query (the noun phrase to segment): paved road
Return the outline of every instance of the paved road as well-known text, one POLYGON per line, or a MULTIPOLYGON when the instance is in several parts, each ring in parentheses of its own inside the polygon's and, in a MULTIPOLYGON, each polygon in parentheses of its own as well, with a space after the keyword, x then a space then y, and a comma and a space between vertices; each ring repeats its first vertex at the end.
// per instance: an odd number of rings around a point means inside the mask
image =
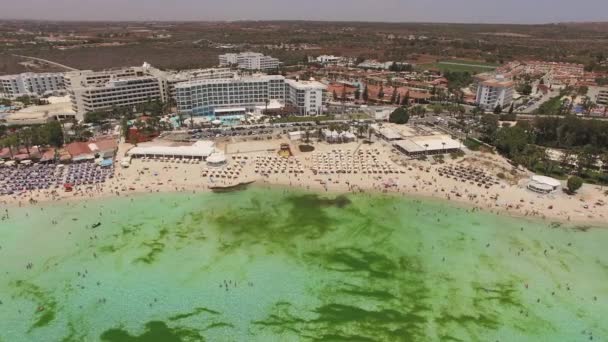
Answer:
POLYGON ((79 69, 74 68, 58 63, 48 60, 35 57, 21 55, 13 54, 13 56, 35 60, 45 63, 60 67, 70 71, 76 71, 79 69))

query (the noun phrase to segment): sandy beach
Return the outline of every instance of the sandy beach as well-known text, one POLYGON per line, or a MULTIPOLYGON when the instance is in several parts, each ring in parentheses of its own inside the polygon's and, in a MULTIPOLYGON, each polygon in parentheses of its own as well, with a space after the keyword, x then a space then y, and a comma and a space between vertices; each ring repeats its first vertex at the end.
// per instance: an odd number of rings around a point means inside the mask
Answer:
MULTIPOLYGON (((193 164, 153 160, 133 159, 130 168, 117 167, 115 177, 102 184, 76 187, 73 192, 66 192, 62 189, 24 192, 18 195, 0 197, 0 203, 10 206, 24 206, 33 203, 55 201, 79 201, 96 198, 158 192, 197 192, 210 191, 211 187, 234 185, 247 182, 255 182, 256 186, 280 186, 295 187, 320 192, 376 192, 447 200, 477 209, 516 216, 536 217, 540 219, 594 225, 604 224, 608 215, 608 208, 602 204, 606 196, 600 187, 586 184, 573 196, 560 191, 547 195, 541 195, 527 190, 525 186, 531 173, 520 171, 514 173, 510 164, 498 155, 469 151, 466 156, 454 160, 449 156, 445 156, 445 162, 440 164, 427 161, 407 160, 383 141, 367 145, 356 142, 343 144, 314 143, 315 151, 303 153, 299 151, 297 145, 287 140, 220 143, 217 148, 223 150, 228 158, 228 163, 221 167, 209 167, 203 162, 193 164), (446 169, 474 170, 487 179, 491 179, 491 187, 456 177, 446 177, 444 173, 446 169), (293 156, 287 159, 280 157, 277 153, 280 143, 290 143, 293 156)), ((121 143, 117 154, 120 158, 132 145, 121 143)))

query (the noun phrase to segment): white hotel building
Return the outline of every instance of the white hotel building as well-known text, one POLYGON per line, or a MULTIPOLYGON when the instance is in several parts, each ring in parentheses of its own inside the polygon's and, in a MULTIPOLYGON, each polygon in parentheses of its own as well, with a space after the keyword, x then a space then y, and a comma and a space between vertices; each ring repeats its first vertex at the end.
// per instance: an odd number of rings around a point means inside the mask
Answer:
POLYGON ((236 77, 237 73, 227 68, 203 69, 186 70, 181 72, 163 71, 155 68, 145 62, 142 67, 134 67, 102 71, 77 71, 65 73, 66 87, 72 103, 73 110, 81 115, 87 112, 108 110, 114 107, 131 107, 152 100, 158 100, 166 102, 171 98, 176 99, 176 85, 194 80, 213 79, 220 78, 224 79, 236 77))
POLYGON ((23 73, 21 74, 0 76, 0 95, 10 98, 14 98, 25 95, 42 95, 58 91, 61 91, 65 89, 63 73, 23 73))
POLYGON ((285 101, 285 80, 283 76, 277 75, 255 75, 253 76, 245 76, 227 79, 218 79, 198 80, 176 84, 178 112, 186 114, 200 116, 217 116, 220 111, 223 115, 242 114, 246 110, 252 110, 257 106, 265 105, 267 101, 274 100, 285 101))
POLYGON ((245 52, 243 53, 228 53, 219 56, 219 61, 220 67, 224 67, 236 65, 239 69, 254 70, 267 70, 278 69, 280 63, 278 59, 258 53, 252 52, 245 52))
POLYGON ((316 115, 321 114, 326 86, 318 82, 312 81, 304 81, 286 80, 282 75, 255 75, 226 79, 200 80, 176 84, 178 111, 183 114, 201 116, 208 116, 217 117, 229 115, 241 115, 248 111, 252 111, 259 106, 263 106, 268 102, 274 100, 294 107, 299 115, 316 115))
POLYGON ((502 75, 497 75, 491 78, 480 78, 477 83, 476 104, 480 106, 482 109, 492 111, 499 105, 503 108, 510 106, 513 100, 513 81, 505 79, 502 75))
POLYGON ((130 107, 153 100, 167 101, 163 80, 150 74, 146 67, 132 67, 120 69, 95 72, 90 70, 69 72, 65 74, 65 82, 72 104, 72 109, 79 114, 90 112, 107 110, 113 107, 130 107))
POLYGON ((306 81, 290 80, 291 79, 285 81, 286 85, 286 103, 298 109, 298 115, 304 116, 319 115, 322 113, 324 94, 327 88, 324 84, 316 81, 306 81))

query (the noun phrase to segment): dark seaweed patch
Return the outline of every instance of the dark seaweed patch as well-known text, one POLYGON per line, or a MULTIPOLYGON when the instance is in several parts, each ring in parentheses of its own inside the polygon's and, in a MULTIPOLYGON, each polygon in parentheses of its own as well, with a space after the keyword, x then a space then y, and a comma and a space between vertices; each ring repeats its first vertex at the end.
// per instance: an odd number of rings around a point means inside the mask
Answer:
POLYGON ((17 296, 25 298, 35 303, 37 307, 34 317, 35 320, 30 327, 30 331, 34 329, 49 325, 56 318, 57 302, 52 296, 42 290, 42 288, 34 284, 22 280, 13 281, 13 287, 17 289, 17 296))
POLYGON ((142 243, 142 246, 146 247, 150 250, 143 256, 134 260, 137 262, 143 262, 147 264, 150 264, 154 262, 159 254, 163 252, 165 248, 165 243, 161 242, 168 234, 168 229, 164 228, 159 231, 159 236, 151 241, 142 243))
POLYGON ((216 315, 220 314, 219 312, 203 307, 199 307, 194 309, 190 312, 182 314, 178 314, 170 317, 167 319, 170 321, 174 321, 183 319, 202 314, 202 313, 206 313, 214 315, 216 315))
POLYGON ((99 336, 102 341, 115 342, 175 342, 198 341, 205 341, 198 331, 192 329, 180 328, 169 328, 166 323, 161 321, 151 321, 145 324, 146 331, 145 331, 140 335, 135 336, 120 328, 108 329, 99 336))

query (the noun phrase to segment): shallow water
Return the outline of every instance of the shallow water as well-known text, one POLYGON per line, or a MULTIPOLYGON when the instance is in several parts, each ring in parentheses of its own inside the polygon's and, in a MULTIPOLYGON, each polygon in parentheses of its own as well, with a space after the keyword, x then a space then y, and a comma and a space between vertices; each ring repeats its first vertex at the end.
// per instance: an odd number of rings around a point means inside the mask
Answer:
POLYGON ((608 290, 608 229, 589 229, 499 216, 451 206, 448 202, 426 201, 375 195, 336 196, 272 189, 253 188, 244 192, 220 194, 161 194, 37 207, 9 209, 9 218, 0 222, 0 341, 300 341, 559 341, 608 340, 608 290))

